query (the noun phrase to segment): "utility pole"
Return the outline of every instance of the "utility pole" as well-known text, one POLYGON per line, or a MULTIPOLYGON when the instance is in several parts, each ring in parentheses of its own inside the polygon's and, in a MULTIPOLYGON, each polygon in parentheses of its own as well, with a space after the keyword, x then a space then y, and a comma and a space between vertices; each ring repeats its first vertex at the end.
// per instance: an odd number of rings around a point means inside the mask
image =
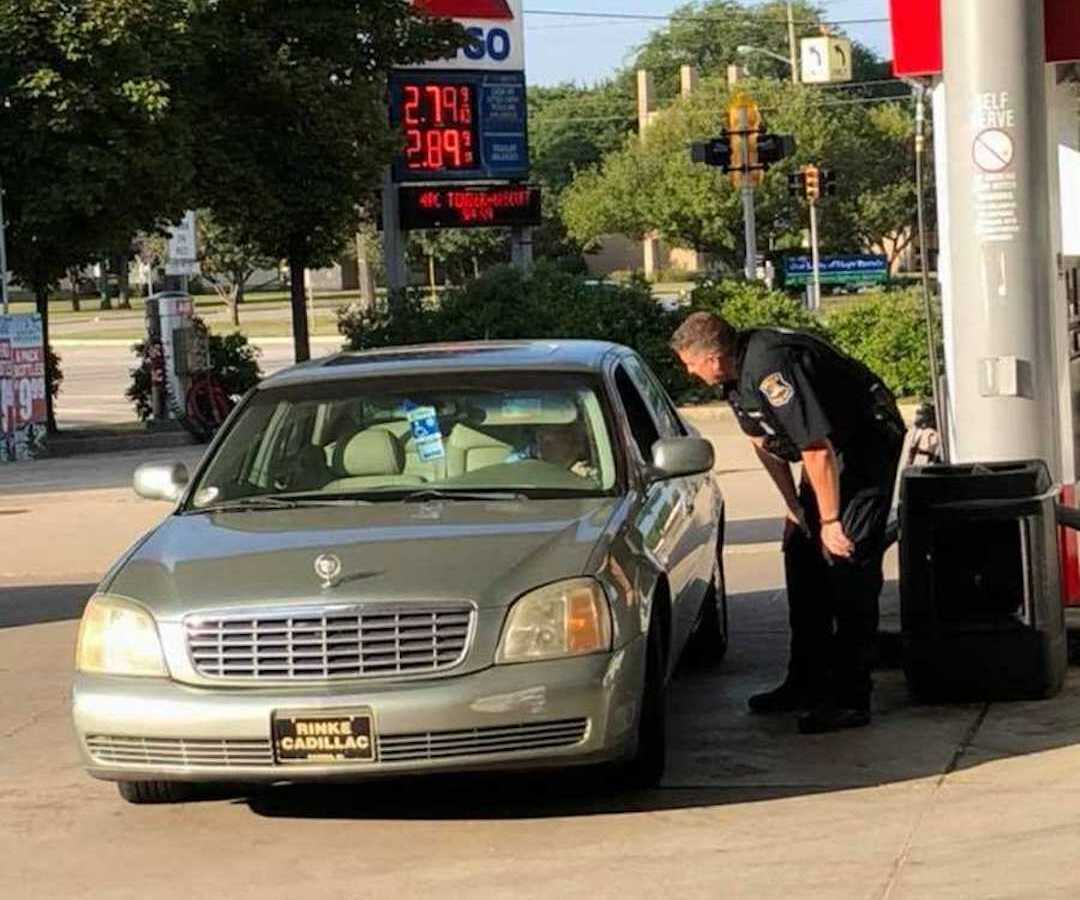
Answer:
POLYGON ((6 232, 6 222, 4 215, 3 199, 4 195, 2 180, 0 178, 0 299, 2 299, 2 308, 4 316, 9 314, 9 301, 7 277, 6 232))
POLYGON ((786 4, 787 10, 787 23, 792 83, 799 84, 799 79, 798 48, 797 47, 793 5, 790 1, 786 4))

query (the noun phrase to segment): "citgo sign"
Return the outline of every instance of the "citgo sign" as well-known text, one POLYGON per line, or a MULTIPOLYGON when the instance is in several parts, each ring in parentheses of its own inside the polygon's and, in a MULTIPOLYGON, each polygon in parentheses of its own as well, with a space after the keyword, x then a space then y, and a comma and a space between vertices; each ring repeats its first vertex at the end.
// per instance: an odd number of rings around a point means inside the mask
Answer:
POLYGON ((451 18, 461 23, 474 41, 471 45, 460 50, 455 58, 434 61, 418 68, 517 71, 524 71, 524 41, 522 0, 414 0, 415 6, 430 15, 451 18))

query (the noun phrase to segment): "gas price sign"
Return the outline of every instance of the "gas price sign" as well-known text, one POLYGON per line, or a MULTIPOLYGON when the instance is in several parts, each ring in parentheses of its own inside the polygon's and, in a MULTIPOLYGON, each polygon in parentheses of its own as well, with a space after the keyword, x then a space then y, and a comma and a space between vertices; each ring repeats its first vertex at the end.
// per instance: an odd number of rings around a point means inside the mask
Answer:
POLYGON ((528 171, 527 115, 524 73, 429 71, 396 71, 391 78, 391 122, 403 134, 404 146, 394 165, 394 180, 399 183, 524 178, 528 171))
POLYGON ((541 222, 541 192, 539 188, 527 186, 483 186, 479 187, 455 187, 403 188, 400 193, 401 226, 403 230, 422 229, 489 227, 516 227, 539 226, 541 222))

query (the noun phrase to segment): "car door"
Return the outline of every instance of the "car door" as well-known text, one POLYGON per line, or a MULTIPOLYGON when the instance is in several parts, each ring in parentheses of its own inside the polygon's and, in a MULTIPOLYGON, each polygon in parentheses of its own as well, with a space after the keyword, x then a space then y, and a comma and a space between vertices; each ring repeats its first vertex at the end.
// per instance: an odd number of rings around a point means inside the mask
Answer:
MULTIPOLYGON (((690 558, 694 511, 686 479, 671 479, 643 486, 643 500, 634 524, 646 551, 667 575, 670 584, 672 605, 672 623, 671 646, 675 652, 681 647, 692 624, 692 617, 686 606, 692 605, 694 570, 690 558)), ((615 385, 624 411, 624 422, 630 434, 629 447, 639 472, 651 463, 653 445, 662 437, 674 437, 671 421, 660 417, 654 412, 632 374, 631 366, 632 356, 621 357, 614 371, 615 385)))
MULTIPOLYGON (((677 548, 678 558, 671 561, 679 570, 679 582, 684 585, 679 613, 681 634, 687 638, 696 621, 704 597, 714 573, 718 535, 718 518, 712 473, 674 480, 682 506, 688 517, 677 548)), ((689 432, 659 380, 637 355, 626 358, 626 367, 657 423, 660 436, 666 438, 688 437, 689 432)))

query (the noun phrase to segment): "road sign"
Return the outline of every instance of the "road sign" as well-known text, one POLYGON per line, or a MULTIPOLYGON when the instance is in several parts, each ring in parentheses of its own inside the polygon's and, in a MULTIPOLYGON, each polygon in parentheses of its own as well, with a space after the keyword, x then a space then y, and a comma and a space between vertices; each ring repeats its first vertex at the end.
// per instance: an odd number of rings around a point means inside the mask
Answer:
POLYGON ((801 43, 801 69, 803 82, 811 84, 849 82, 853 78, 851 41, 845 38, 823 36, 803 39, 801 43))
MULTIPOLYGON (((824 256, 820 260, 820 280, 822 284, 841 285, 852 285, 877 284, 886 282, 890 276, 886 256, 853 254, 824 256)), ((783 282, 785 287, 801 287, 811 283, 813 279, 813 261, 811 256, 786 256, 783 261, 783 282)))
POLYGON ((170 231, 167 248, 165 268, 166 274, 170 276, 188 276, 200 274, 197 247, 196 220, 194 211, 188 211, 179 225, 173 227, 170 231))

